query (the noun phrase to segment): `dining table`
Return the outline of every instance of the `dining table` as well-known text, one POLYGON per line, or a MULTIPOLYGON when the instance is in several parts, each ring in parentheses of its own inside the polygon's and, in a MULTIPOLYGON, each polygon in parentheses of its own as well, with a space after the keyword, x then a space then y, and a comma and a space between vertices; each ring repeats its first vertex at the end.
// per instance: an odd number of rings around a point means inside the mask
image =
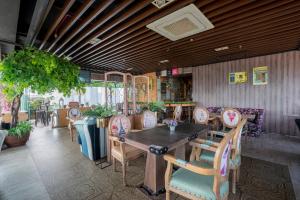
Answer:
POLYGON ((174 155, 178 158, 185 160, 186 148, 187 143, 192 140, 198 137, 199 134, 203 134, 207 131, 208 127, 207 125, 196 124, 186 123, 181 123, 176 127, 175 131, 170 131, 169 127, 165 125, 164 126, 160 126, 150 129, 143 130, 138 132, 131 132, 125 136, 125 143, 147 152, 147 155, 145 171, 144 181, 140 188, 148 193, 148 195, 158 195, 165 192, 164 183, 164 176, 166 168, 166 163, 163 158, 163 155, 167 153, 174 155))

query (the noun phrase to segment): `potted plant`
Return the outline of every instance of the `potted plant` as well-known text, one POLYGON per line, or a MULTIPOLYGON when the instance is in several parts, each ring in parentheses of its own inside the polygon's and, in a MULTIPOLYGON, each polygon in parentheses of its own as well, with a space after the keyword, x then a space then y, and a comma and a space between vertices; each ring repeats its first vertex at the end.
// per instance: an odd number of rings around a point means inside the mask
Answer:
POLYGON ((20 101, 23 94, 24 89, 29 88, 33 91, 43 94, 57 90, 65 95, 70 95, 72 89, 82 88, 85 85, 79 81, 79 66, 72 63, 66 59, 58 57, 50 53, 26 46, 26 48, 13 52, 6 57, 4 59, 0 64, 0 82, 4 88, 3 92, 7 98, 12 101, 11 110, 12 118, 11 127, 16 127, 18 120, 18 114, 20 105, 20 101))
POLYGON ((96 106, 90 110, 83 112, 83 116, 95 118, 97 119, 98 126, 104 128, 108 126, 108 122, 110 117, 115 114, 117 113, 110 107, 98 105, 99 106, 96 106))
POLYGON ((80 69, 79 66, 72 63, 66 59, 58 57, 50 53, 46 52, 30 47, 25 48, 11 53, 0 62, 0 83, 3 88, 3 93, 8 101, 9 99, 11 103, 11 113, 12 117, 10 127, 12 128, 16 128, 18 124, 18 114, 24 89, 29 88, 36 93, 43 94, 57 90, 65 95, 70 95, 72 89, 81 89, 85 85, 79 79, 79 73, 80 69))
POLYGON ((151 110, 149 111, 155 112, 155 113, 157 116, 158 121, 160 121, 160 123, 163 119, 162 112, 163 114, 166 110, 166 108, 164 102, 160 101, 156 101, 158 102, 151 102, 144 106, 143 109, 144 110, 151 110))
POLYGON ((168 125, 171 132, 174 132, 177 125, 178 125, 177 121, 172 119, 173 120, 168 120, 167 125, 168 125))
POLYGON ((5 138, 4 143, 9 147, 15 147, 23 145, 25 145, 29 138, 31 130, 32 130, 32 125, 30 122, 26 121, 22 122, 20 122, 14 127, 8 130, 8 133, 6 137, 5 138))

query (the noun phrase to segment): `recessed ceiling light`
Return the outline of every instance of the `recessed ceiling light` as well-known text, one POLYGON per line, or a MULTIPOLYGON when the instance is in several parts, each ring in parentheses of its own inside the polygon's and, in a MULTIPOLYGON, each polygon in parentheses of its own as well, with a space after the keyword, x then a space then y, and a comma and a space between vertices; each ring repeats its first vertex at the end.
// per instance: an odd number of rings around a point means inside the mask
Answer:
POLYGON ((134 68, 128 68, 125 70, 129 71, 133 69, 134 68))
POLYGON ((69 56, 66 56, 65 59, 70 60, 73 58, 69 56))
POLYGON ((168 63, 170 61, 166 59, 167 60, 162 60, 158 62, 160 63, 168 63))
POLYGON ((190 42, 193 42, 195 40, 192 38, 191 37, 190 42))
POLYGON ((216 51, 221 51, 229 49, 229 47, 228 46, 225 46, 217 48, 213 49, 216 51))
POLYGON ((154 5, 158 8, 160 9, 161 8, 169 4, 175 0, 155 0, 151 3, 154 5))
POLYGON ((101 42, 101 39, 97 38, 94 38, 90 40, 89 43, 93 45, 97 44, 101 42))

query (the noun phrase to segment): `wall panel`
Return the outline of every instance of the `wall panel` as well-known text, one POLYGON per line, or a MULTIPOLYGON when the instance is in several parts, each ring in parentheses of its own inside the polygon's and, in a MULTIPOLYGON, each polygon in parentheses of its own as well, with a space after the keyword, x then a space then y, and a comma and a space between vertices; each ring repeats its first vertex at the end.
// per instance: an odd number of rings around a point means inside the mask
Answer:
POLYGON ((265 128, 267 132, 277 133, 287 135, 300 137, 300 133, 295 124, 294 119, 294 115, 300 115, 300 51, 291 51, 282 53, 245 59, 200 66, 193 68, 193 100, 197 102, 201 105, 208 106, 241 107, 262 108, 266 110, 265 123, 265 128), (259 66, 269 66, 269 81, 268 85, 260 86, 254 86, 252 83, 252 69, 259 66), (245 71, 248 73, 248 82, 243 84, 229 85, 228 80, 228 72, 245 71))

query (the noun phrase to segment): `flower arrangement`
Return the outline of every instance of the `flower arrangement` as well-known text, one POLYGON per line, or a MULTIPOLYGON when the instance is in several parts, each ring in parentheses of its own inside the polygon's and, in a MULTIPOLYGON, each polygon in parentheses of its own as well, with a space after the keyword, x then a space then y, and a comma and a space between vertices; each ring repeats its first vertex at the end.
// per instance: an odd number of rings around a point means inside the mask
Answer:
POLYGON ((170 119, 167 123, 168 126, 171 127, 176 127, 178 124, 176 120, 172 119, 171 121, 170 119))

